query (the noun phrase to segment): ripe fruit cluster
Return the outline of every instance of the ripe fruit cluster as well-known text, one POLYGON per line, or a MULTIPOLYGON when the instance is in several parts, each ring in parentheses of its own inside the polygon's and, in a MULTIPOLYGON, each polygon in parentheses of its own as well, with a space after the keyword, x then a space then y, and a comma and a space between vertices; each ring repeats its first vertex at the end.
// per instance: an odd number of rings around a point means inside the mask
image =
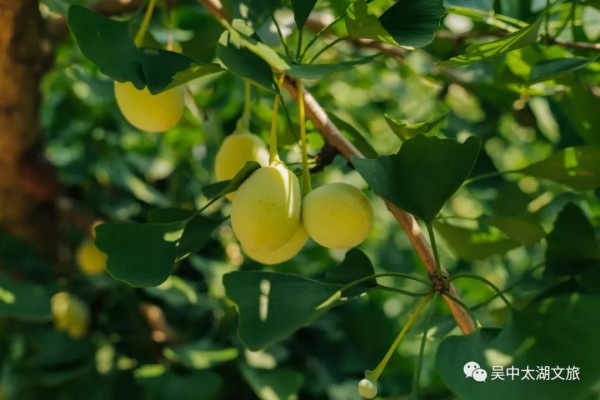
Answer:
POLYGON ((267 155, 266 148, 259 138, 248 133, 230 135, 223 143, 217 155, 215 170, 217 180, 231 179, 246 161, 254 160, 264 166, 256 170, 239 188, 232 199, 231 216, 232 228, 244 251, 249 257, 263 264, 271 265, 289 260, 299 252, 310 237, 322 246, 336 249, 353 247, 361 243, 371 230, 373 215, 371 206, 367 198, 359 189, 344 183, 335 183, 322 186, 307 194, 303 200, 298 177, 278 159, 265 167, 267 155))

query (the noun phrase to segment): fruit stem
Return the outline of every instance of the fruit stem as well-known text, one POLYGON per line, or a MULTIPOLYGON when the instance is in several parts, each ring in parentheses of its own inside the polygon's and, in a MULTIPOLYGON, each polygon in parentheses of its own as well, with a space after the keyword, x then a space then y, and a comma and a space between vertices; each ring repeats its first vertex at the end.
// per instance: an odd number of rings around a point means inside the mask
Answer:
POLYGON ((307 151, 306 131, 305 116, 305 106, 302 82, 298 79, 296 82, 297 86, 299 115, 300 138, 300 142, 302 157, 302 165, 301 188, 302 196, 304 196, 311 191, 311 185, 307 151))
POLYGON ((285 78, 285 74, 281 74, 277 82, 277 92, 274 100, 272 120, 271 124, 269 149, 270 151, 269 164, 271 164, 279 159, 277 149, 277 138, 278 118, 278 114, 279 106, 281 95, 281 88, 285 78))
POLYGON ((233 134, 241 134, 247 132, 249 129, 250 118, 251 112, 251 84, 249 80, 245 79, 244 82, 244 109, 242 115, 238 120, 236 124, 236 129, 233 134))
POLYGON ((424 352, 427 339, 427 334, 429 330, 432 316, 434 311, 436 302, 439 297, 439 293, 435 293, 430 305, 427 313, 425 319, 423 331, 423 335, 421 341, 419 353, 413 381, 413 394, 412 392, 413 399, 418 400, 417 394, 418 394, 419 383, 423 365, 424 352))
POLYGON ((171 5, 169 1, 165 0, 165 4, 167 15, 167 34, 166 49, 169 51, 173 51, 174 45, 173 19, 172 14, 172 9, 171 5))
POLYGON ((146 10, 142 24, 135 37, 134 42, 137 47, 141 47, 143 43, 154 9, 156 4, 156 0, 149 0, 148 7, 146 10))
POLYGON ((248 121, 250 120, 251 108, 251 83, 248 79, 244 79, 244 90, 245 94, 244 101, 245 101, 243 115, 247 122, 248 121))
MULTIPOLYGON (((270 149, 269 166, 277 160, 278 160, 277 143, 278 114, 279 105, 280 101, 280 92, 278 91, 275 96, 274 101, 272 115, 271 127, 270 132, 270 144, 269 142, 270 149)), ((283 74, 280 80, 281 82, 283 79, 283 74)))
POLYGON ((409 329, 432 298, 435 293, 430 293, 426 298, 422 299, 418 306, 413 312, 389 349, 384 357, 378 365, 375 370, 365 372, 365 378, 375 383, 376 383, 383 372, 387 364, 396 350, 401 341, 409 329))

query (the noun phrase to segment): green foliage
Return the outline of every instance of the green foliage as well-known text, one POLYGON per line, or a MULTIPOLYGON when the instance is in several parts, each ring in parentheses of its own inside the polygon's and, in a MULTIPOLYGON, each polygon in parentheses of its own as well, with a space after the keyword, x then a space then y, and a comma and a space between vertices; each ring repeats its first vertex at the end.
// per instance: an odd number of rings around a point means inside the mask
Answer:
POLYGON ((96 228, 96 246, 108 255, 107 268, 113 277, 137 287, 157 286, 166 280, 171 272, 175 261, 199 250, 203 247, 212 232, 222 221, 194 213, 188 213, 184 210, 166 210, 166 212, 156 212, 151 215, 151 220, 159 222, 141 224, 131 223, 114 223, 102 224, 96 228), (152 252, 143 251, 149 246, 152 248, 152 252))
POLYGON ((275 84, 272 70, 268 63, 249 49, 241 42, 234 40, 229 32, 224 32, 219 40, 218 53, 219 58, 227 68, 230 71, 243 78, 248 79, 268 90, 275 91, 275 84))
POLYGON ((435 218, 445 203, 462 184, 471 172, 477 158, 480 147, 480 140, 475 137, 470 137, 462 144, 452 140, 420 135, 406 141, 396 155, 388 156, 383 156, 373 160, 353 158, 353 162, 360 174, 376 192, 399 207, 413 214, 429 223, 435 218))
POLYGON ((294 13, 294 17, 296 25, 299 29, 303 28, 311 12, 315 6, 318 0, 291 0, 292 9, 294 13))
POLYGON ((538 31, 545 14, 541 14, 535 21, 523 28, 511 34, 504 38, 479 44, 474 44, 467 47, 466 53, 459 56, 454 57, 439 64, 442 66, 451 67, 461 66, 495 57, 524 47, 536 42, 538 35, 538 31))
POLYGON ((303 376, 297 371, 288 369, 266 370, 256 369, 246 366, 242 366, 241 371, 245 380, 249 383, 259 399, 264 400, 290 399, 295 398, 304 381, 303 376), (267 390, 264 388, 270 388, 267 390))
POLYGON ((291 274, 259 271, 238 271, 225 275, 223 281, 228 296, 237 306, 240 318, 238 331, 240 338, 250 350, 259 350, 286 338, 298 329, 316 320, 330 307, 341 304, 351 298, 368 291, 373 285, 365 284, 347 291, 346 285, 374 274, 368 258, 358 251, 348 253, 342 265, 328 274, 323 280, 319 281, 291 274), (341 275, 342 267, 348 274, 341 275))
POLYGON ((525 167, 522 172, 532 176, 548 179, 564 184, 578 190, 590 190, 600 187, 600 170, 597 165, 600 165, 600 146, 588 147, 573 147, 564 149, 554 154, 549 158, 525 167))
POLYGON ((599 306, 597 297, 574 294, 549 298, 538 302, 534 302, 513 315, 507 326, 500 330, 483 330, 467 336, 451 336, 444 340, 437 351, 436 364, 444 380, 460 398, 465 400, 485 398, 494 399, 526 399, 534 397, 559 399, 566 397, 585 398, 597 383, 598 365, 595 359, 600 349, 595 339, 598 326, 593 317, 595 308, 599 306), (563 368, 562 377, 566 379, 566 367, 576 367, 580 369, 580 379, 570 380, 555 379, 555 372, 550 371, 549 381, 537 380, 538 367, 563 368), (475 361, 489 373, 485 384, 466 378, 461 366, 470 361, 475 361), (519 376, 513 379, 505 376, 504 380, 492 379, 492 366, 520 367, 519 376), (525 367, 532 369, 533 380, 522 380, 525 367))
POLYGON ((433 224, 436 230, 448 244, 459 258, 472 261, 480 259, 484 259, 496 254, 503 254, 519 246, 520 243, 507 237, 497 230, 471 229, 467 229, 436 221, 433 224))
POLYGON ((74 5, 69 8, 68 18, 69 26, 76 38, 83 54, 98 67, 105 74, 120 82, 131 81, 136 88, 141 89, 147 86, 151 93, 155 94, 179 85, 204 75, 219 72, 223 70, 216 64, 202 64, 195 62, 191 59, 175 52, 153 49, 137 48, 130 34, 130 22, 112 20, 84 7, 74 5))
POLYGON ((345 20, 347 30, 352 37, 371 39, 394 45, 399 45, 413 48, 424 47, 432 41, 435 30, 439 27, 440 20, 446 14, 441 0, 418 1, 414 0, 401 0, 394 3, 378 17, 371 12, 366 1, 360 0, 351 4, 348 8, 345 20))
MULTIPOLYGON (((557 1, 547 10, 544 1, 336 0, 327 1, 233 0, 222 2, 227 21, 216 18, 198 1, 158 2, 141 49, 132 40, 146 6, 132 12, 130 4, 108 17, 91 10, 107 11, 92 0, 45 0, 39 3, 45 25, 60 28, 65 17, 74 38, 51 29, 54 60, 43 80, 40 116, 45 155, 56 169, 61 185, 59 203, 58 260, 45 260, 35 246, 2 230, 0 237, 0 397, 4 400, 70 400, 257 399, 356 400, 358 381, 378 364, 434 283, 443 292, 445 279, 432 283, 410 241, 376 193, 434 227, 438 257, 478 326, 474 334, 462 336, 445 302, 433 302, 406 333, 377 383, 381 398, 417 398, 591 400, 598 396, 597 295, 600 291, 599 253, 600 123, 597 88, 600 82, 597 52, 584 49, 598 42, 597 1, 557 1), (307 121, 308 159, 313 186, 342 181, 364 189, 374 209, 374 228, 360 249, 328 250, 309 240, 297 256, 269 268, 247 258, 227 221, 232 204, 222 197, 236 189, 259 165, 251 162, 231 181, 214 182, 214 157, 224 137, 234 131, 241 114, 248 117, 250 132, 268 140, 272 118, 278 124, 278 156, 300 175, 298 102, 282 90, 280 115, 273 117, 271 107, 280 73, 300 80, 330 119, 307 103, 307 114, 318 121, 307 121), (113 80, 130 81, 155 93, 176 85, 186 85, 186 112, 177 128, 152 136, 136 130, 120 115, 113 97, 113 80), (90 320, 79 339, 57 330, 49 298, 60 291, 79 299, 90 320), (580 381, 492 381, 492 366, 580 368, 580 381), (101 220, 94 243, 108 255, 107 274, 88 276, 78 266, 78 245, 88 240, 91 220, 101 220), (344 159, 336 149, 341 139, 335 136, 328 142, 320 133, 332 124, 368 159, 344 159), (485 384, 465 378, 462 368, 466 361, 476 361, 489 371, 485 384), (249 102, 245 106, 242 77, 253 83, 249 102)), ((44 185, 30 171, 39 156, 25 156, 19 167, 27 198, 43 193, 44 185)), ((28 229, 44 223, 44 205, 31 211, 28 229)), ((1 207, 3 227, 15 224, 12 210, 1 207)), ((0 206, 15 196, 4 190, 0 206)), ((10 55, 28 56, 15 46, 10 55)))
POLYGON ((533 66, 529 77, 530 81, 537 82, 555 78, 565 74, 579 70, 586 67, 599 59, 599 57, 595 57, 591 59, 579 58, 561 58, 545 60, 542 61, 533 66))
POLYGON ((547 238, 547 247, 545 255, 546 261, 545 273, 549 275, 579 275, 586 270, 593 267, 598 268, 600 265, 600 247, 596 238, 594 227, 587 219, 582 210, 573 203, 568 203, 558 216, 555 222, 554 227, 547 238))
POLYGON ((401 0, 396 2, 379 17, 381 24, 394 38, 401 45, 415 48, 424 47, 432 41, 434 32, 439 28, 440 21, 445 14, 445 10, 443 6, 443 1, 439 0, 401 0))
POLYGON ((446 116, 441 116, 430 122, 421 122, 413 124, 391 118, 387 115, 385 115, 385 119, 388 125, 397 136, 403 141, 417 135, 431 133, 429 132, 435 131, 445 122, 446 116))
POLYGON ((15 318, 27 321, 40 322, 51 320, 50 299, 43 286, 30 283, 14 281, 5 276, 0 275, 0 316, 15 318))

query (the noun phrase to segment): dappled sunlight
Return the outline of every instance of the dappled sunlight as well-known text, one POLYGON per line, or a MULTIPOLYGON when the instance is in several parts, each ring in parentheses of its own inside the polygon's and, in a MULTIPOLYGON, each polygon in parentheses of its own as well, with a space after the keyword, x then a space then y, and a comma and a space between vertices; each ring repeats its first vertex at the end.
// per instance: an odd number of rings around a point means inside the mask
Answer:
POLYGON ((498 350, 494 349, 489 349, 484 352, 485 359, 488 365, 500 365, 504 366, 513 364, 514 360, 514 355, 505 354, 498 350))
POLYGON ((264 399, 273 400, 279 399, 279 397, 272 387, 270 386, 264 386, 259 389, 259 394, 260 398, 264 399))
POLYGON ((163 236, 164 241, 169 242, 177 242, 182 236, 184 231, 184 227, 180 229, 169 232, 166 232, 163 236))
POLYGON ((277 365, 277 359, 273 355, 268 352, 264 350, 253 351, 246 349, 244 353, 245 358, 248 365, 254 368, 267 369, 267 370, 274 369, 277 365))
POLYGON ((1 287, 0 288, 0 302, 2 302, 8 304, 14 304, 16 300, 15 295, 11 292, 1 287))
POLYGON ((577 175, 577 171, 573 171, 573 169, 577 168, 577 167, 579 163, 577 155, 576 150, 575 148, 568 148, 564 150, 564 166, 567 171, 569 175, 573 176, 577 175))
POLYGON ((268 316, 269 304, 269 296, 271 288, 271 282, 265 279, 260 281, 260 287, 259 310, 259 317, 260 321, 266 321, 268 316))

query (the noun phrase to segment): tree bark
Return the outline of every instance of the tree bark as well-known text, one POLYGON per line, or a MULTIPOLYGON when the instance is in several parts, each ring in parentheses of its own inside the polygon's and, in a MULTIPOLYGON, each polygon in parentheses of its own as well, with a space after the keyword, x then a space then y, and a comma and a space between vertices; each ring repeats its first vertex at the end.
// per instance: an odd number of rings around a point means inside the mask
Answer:
POLYGON ((45 256, 51 259, 55 259, 57 223, 54 204, 55 184, 53 170, 43 157, 39 121, 40 92, 39 85, 41 77, 45 69, 43 53, 41 49, 43 27, 37 0, 0 0, 0 229, 30 242, 45 256))

